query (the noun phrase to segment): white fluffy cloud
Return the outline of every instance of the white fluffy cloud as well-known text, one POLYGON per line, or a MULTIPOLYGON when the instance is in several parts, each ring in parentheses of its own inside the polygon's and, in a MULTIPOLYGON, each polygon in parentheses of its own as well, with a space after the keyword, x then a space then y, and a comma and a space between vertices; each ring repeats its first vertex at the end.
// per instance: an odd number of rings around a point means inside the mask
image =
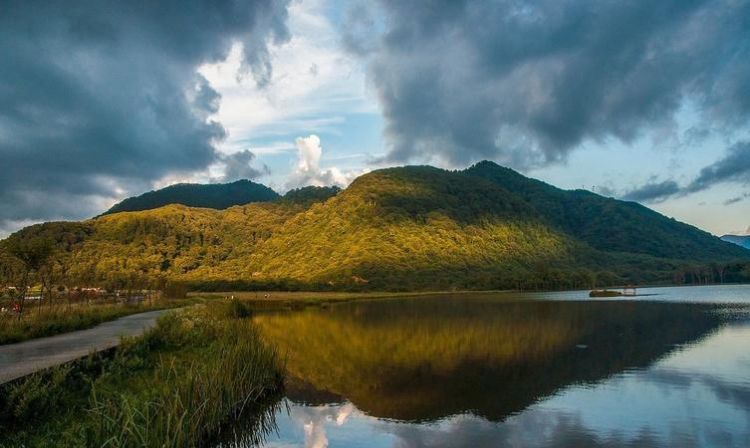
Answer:
POLYGON ((298 157, 296 168, 290 176, 287 184, 287 188, 293 188, 312 185, 315 186, 328 186, 333 185, 344 187, 348 185, 352 180, 367 171, 365 170, 357 170, 343 171, 336 167, 330 167, 325 169, 321 169, 320 162, 323 153, 320 138, 316 135, 312 134, 307 137, 298 137, 295 142, 298 157))
POLYGON ((326 14, 331 6, 327 0, 301 0, 290 3, 288 23, 290 39, 286 45, 269 47, 270 62, 273 66, 273 77, 268 84, 259 88, 251 77, 236 77, 242 61, 243 49, 241 44, 234 45, 225 61, 204 65, 200 72, 223 98, 215 118, 228 131, 228 137, 218 145, 220 150, 230 153, 246 149, 250 140, 263 141, 265 146, 250 148, 257 156, 295 151, 293 147, 280 143, 290 133, 336 131, 345 121, 345 115, 352 113, 377 113, 376 101, 367 91, 363 68, 358 60, 341 49, 339 32, 326 14))
MULTIPOLYGON (((317 406, 293 406, 291 412, 291 417, 295 420, 297 424, 303 426, 305 437, 305 447, 314 448, 323 448, 329 446, 329 440, 327 434, 327 426, 334 424, 338 426, 344 425, 353 413, 361 414, 351 402, 341 405, 317 406)), ((360 415, 357 415, 358 418, 367 418, 360 415)))
POLYGON ((298 161, 297 172, 303 174, 315 173, 315 172, 319 171, 319 162, 322 155, 322 149, 320 145, 320 138, 316 135, 311 135, 308 137, 300 137, 296 139, 296 147, 298 151, 298 161))

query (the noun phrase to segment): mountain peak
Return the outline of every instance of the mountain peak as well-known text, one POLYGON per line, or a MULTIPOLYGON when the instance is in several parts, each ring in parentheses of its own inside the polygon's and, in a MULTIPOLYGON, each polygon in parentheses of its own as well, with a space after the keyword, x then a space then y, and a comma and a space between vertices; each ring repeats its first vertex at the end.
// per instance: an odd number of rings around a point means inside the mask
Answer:
POLYGON ((125 199, 108 210, 104 214, 110 214, 119 212, 149 210, 171 204, 179 204, 191 207, 200 207, 218 209, 224 209, 237 205, 241 205, 253 202, 265 202, 278 199, 279 195, 267 186, 245 179, 241 179, 230 183, 208 184, 180 183, 125 199))
POLYGON ((510 170, 510 168, 505 167, 493 161, 487 159, 477 162, 465 170, 468 171, 475 169, 501 169, 510 170))

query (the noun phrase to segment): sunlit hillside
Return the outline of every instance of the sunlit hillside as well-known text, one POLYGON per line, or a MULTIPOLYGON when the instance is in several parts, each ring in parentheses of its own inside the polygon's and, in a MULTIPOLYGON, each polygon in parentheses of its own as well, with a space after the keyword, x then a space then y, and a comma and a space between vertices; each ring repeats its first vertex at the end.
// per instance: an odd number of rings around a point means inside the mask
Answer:
POLYGON ((379 170, 359 177, 346 190, 311 188, 294 191, 276 201, 248 204, 219 210, 171 205, 151 210, 110 214, 81 223, 52 223, 26 228, 10 238, 51 238, 57 241, 68 274, 86 281, 117 285, 129 281, 187 281, 200 288, 411 289, 479 289, 588 287, 629 282, 673 281, 700 282, 715 277, 711 267, 720 265, 729 273, 731 262, 747 260, 749 252, 688 225, 674 221, 637 204, 606 198, 584 191, 564 191, 488 162, 483 162, 464 171, 448 171, 425 166, 379 170))

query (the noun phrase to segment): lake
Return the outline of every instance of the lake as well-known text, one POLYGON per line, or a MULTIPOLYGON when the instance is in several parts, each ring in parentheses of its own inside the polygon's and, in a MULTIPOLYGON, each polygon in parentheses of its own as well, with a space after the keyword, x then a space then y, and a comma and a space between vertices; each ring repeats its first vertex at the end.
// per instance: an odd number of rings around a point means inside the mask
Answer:
POLYGON ((253 317, 262 333, 287 359, 288 378, 285 397, 271 413, 276 427, 260 446, 271 447, 675 447, 750 447, 750 286, 713 286, 709 287, 657 288, 640 290, 644 297, 590 300, 585 292, 510 294, 461 294, 353 302, 292 312, 267 313, 253 317))

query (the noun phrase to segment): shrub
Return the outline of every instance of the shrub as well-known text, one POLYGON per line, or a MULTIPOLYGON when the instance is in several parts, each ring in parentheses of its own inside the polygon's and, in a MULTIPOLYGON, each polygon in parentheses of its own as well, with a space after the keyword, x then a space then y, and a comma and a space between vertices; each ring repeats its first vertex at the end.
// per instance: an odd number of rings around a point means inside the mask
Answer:
POLYGON ((247 318, 252 316, 252 311, 249 306, 245 303, 239 300, 235 299, 231 299, 228 306, 228 317, 237 319, 242 318, 247 318))

